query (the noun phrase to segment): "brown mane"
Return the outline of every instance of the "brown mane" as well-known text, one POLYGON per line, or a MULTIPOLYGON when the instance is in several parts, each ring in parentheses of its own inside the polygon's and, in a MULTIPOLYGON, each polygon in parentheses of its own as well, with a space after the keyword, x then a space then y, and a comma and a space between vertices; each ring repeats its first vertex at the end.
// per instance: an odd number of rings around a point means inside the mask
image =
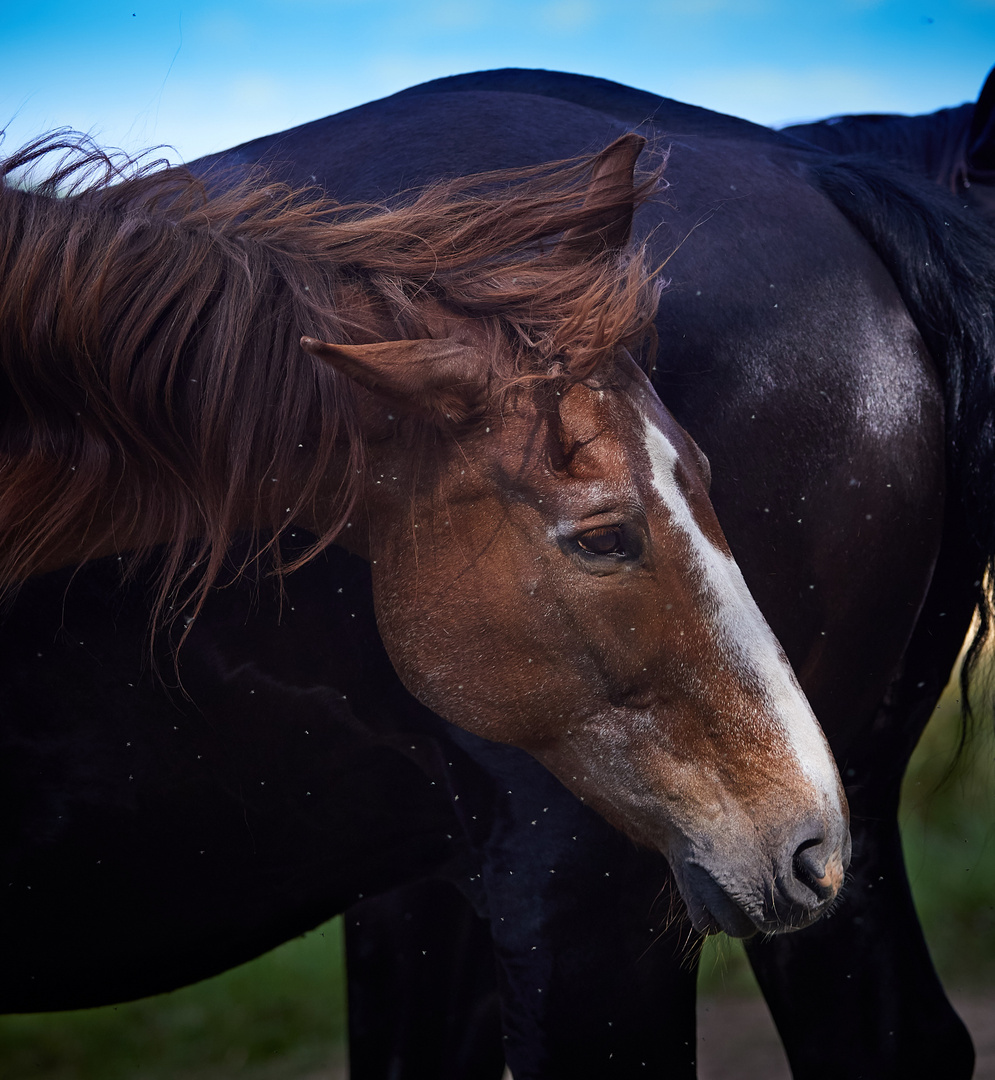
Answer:
MULTIPOLYGON (((313 505, 335 454, 347 442, 350 456, 333 521, 309 556, 332 541, 351 513, 364 443, 355 415, 355 386, 305 355, 299 344, 302 333, 340 344, 373 340, 385 317, 392 337, 431 337, 438 312, 470 321, 491 347, 495 389, 529 376, 586 378, 621 344, 639 340, 651 327, 658 291, 639 250, 577 261, 552 242, 562 232, 591 230, 621 196, 616 189, 587 202, 591 160, 437 183, 397 208, 336 204, 313 190, 297 191, 257 176, 233 185, 206 185, 183 168, 119 165, 79 137, 56 136, 30 145, 0 164, 0 375, 3 399, 0 433, 0 591, 62 561, 78 562, 115 547, 115 535, 140 553, 173 536, 162 562, 160 604, 167 607, 182 592, 195 611, 221 572, 234 532, 247 524, 258 536, 275 537, 313 505), (23 191, 10 178, 54 151, 69 155, 43 182, 23 191), (268 485, 289 475, 296 476, 294 503, 272 499, 268 485), (80 538, 66 559, 66 537, 80 538)), ((636 190, 637 204, 650 196, 659 173, 643 178, 636 190)), ((273 539, 253 548, 271 550, 281 570, 273 539)))

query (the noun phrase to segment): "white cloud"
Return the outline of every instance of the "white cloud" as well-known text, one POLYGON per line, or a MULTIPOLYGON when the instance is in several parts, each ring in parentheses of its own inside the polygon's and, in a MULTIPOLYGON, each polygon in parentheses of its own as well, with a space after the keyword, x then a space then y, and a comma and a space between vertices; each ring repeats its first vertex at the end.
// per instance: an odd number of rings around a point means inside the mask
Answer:
POLYGON ((497 13, 495 4, 481 0, 443 0, 430 6, 426 11, 426 15, 435 26, 447 31, 452 30, 461 31, 478 29, 492 22, 497 13))
POLYGON ((541 23, 550 30, 561 32, 575 32, 587 29, 595 20, 598 14, 595 4, 587 0, 556 0, 556 2, 544 5, 538 12, 541 23))
POLYGON ((265 73, 254 72, 241 74, 228 81, 226 88, 226 96, 232 105, 238 108, 259 109, 267 109, 278 105, 288 97, 285 85, 279 80, 265 73))

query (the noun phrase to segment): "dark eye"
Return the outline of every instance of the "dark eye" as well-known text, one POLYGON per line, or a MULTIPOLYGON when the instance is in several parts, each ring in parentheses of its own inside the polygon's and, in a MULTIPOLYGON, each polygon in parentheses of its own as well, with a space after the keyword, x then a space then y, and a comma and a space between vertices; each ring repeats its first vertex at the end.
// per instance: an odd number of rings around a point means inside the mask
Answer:
POLYGON ((589 530, 575 537, 577 545, 584 551, 595 555, 624 557, 628 555, 622 529, 615 526, 607 526, 589 530))

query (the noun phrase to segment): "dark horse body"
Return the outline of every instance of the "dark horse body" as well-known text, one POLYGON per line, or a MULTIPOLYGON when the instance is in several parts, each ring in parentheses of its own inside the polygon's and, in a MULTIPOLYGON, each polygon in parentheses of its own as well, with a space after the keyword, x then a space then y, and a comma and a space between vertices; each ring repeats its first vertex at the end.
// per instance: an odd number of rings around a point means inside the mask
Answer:
MULTIPOLYGON (((356 1075, 498 1075, 505 1054, 517 1077, 693 1074, 694 975, 685 953, 689 928, 660 896, 665 864, 615 833, 527 756, 447 727, 403 692, 378 641, 364 568, 335 549, 288 581, 283 623, 245 587, 215 595, 184 646, 181 671, 189 698, 163 695, 142 669, 140 634, 148 615, 141 589, 120 595, 105 567, 81 571, 63 604, 64 577, 29 584, 3 629, 5 872, 1 1004, 11 1010, 70 1007, 154 992, 221 970, 348 908, 356 1075), (489 957, 496 954, 505 1042, 498 1043, 489 957)), ((663 400, 703 447, 713 467, 712 500, 751 590, 788 653, 836 754, 850 799, 854 845, 848 888, 833 917, 795 935, 751 942, 750 955, 798 1076, 969 1076, 972 1050, 936 979, 911 905, 895 818, 901 775, 969 626, 987 553, 965 524, 958 469, 989 452, 952 411, 947 423, 964 448, 951 464, 944 439, 944 382, 959 378, 956 355, 929 356, 890 270, 901 261, 878 236, 890 269, 824 192, 823 155, 759 127, 592 79, 506 71, 445 80, 228 152, 226 164, 265 163, 345 199, 381 199, 440 175, 531 164, 598 148, 635 126, 670 145, 668 204, 644 208, 640 223, 672 283, 657 318, 661 348, 654 382, 663 400)), ((929 347, 940 354, 957 312, 936 314, 929 347)), ((886 194, 919 210, 931 196, 900 184, 886 194)))

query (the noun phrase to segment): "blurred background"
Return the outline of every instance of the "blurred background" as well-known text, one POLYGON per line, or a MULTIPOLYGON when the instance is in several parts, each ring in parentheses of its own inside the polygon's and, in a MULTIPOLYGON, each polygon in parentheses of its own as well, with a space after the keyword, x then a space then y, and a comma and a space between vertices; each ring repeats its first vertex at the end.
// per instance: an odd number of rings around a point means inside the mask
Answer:
MULTIPOLYGON (((810 5, 791 0, 267 0, 164 2, 93 0, 4 0, 0 5, 0 117, 8 151, 49 129, 69 126, 131 152, 166 144, 175 160, 186 160, 395 92, 420 81, 465 71, 507 66, 542 67, 595 75, 773 126, 848 112, 926 112, 974 99, 995 59, 994 0, 836 0, 810 5)), ((126 1006, 59 1015, 0 1018, 0 1075, 7 1080, 94 1080, 239 1077, 256 1080, 339 1076, 344 1025, 340 925, 334 922, 249 965, 198 986, 126 1006)), ((976 734, 951 771, 960 734, 957 695, 950 693, 931 724, 907 778, 902 814, 910 876, 934 956, 945 981, 967 1000, 984 1001, 995 983, 995 773, 991 717, 980 717, 976 734)), ((707 998, 755 994, 741 950, 722 941, 710 945, 703 964, 702 987, 707 998)))

